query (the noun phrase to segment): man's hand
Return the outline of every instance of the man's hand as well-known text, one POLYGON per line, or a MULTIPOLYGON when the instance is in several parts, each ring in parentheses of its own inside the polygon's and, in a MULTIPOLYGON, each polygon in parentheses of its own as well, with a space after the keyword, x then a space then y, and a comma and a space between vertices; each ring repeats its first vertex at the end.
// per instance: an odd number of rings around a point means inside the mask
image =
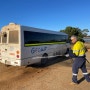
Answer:
POLYGON ((66 57, 69 57, 69 54, 65 54, 66 57))

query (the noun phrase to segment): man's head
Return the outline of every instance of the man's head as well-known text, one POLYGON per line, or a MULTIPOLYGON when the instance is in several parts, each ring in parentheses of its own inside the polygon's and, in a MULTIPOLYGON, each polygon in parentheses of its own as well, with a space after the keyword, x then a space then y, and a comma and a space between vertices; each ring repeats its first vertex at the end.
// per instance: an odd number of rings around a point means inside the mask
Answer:
POLYGON ((72 35, 70 39, 71 39, 71 41, 73 44, 77 42, 77 36, 73 35, 72 35))

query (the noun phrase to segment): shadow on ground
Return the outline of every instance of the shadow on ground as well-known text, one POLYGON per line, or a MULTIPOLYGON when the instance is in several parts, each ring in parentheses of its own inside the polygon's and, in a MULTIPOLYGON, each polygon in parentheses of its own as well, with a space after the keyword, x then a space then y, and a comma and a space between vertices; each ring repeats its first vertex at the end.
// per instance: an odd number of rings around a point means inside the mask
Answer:
POLYGON ((45 65, 36 64, 30 65, 28 65, 29 68, 29 66, 38 68, 43 67, 41 68, 47 67, 54 64, 59 63, 61 65, 67 66, 71 66, 72 62, 73 61, 69 60, 71 59, 64 56, 57 56, 59 57, 50 58, 45 65))
MULTIPOLYGON (((82 77, 82 78, 78 80, 78 82, 79 84, 85 80, 85 77, 82 77)), ((90 78, 90 74, 89 72, 89 76, 90 78)))

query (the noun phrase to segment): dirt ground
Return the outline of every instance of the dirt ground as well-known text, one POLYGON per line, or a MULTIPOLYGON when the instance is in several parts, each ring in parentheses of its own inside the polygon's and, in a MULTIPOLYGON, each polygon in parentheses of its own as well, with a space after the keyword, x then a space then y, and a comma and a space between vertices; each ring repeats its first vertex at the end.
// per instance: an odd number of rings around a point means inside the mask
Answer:
MULTIPOLYGON (((70 82, 71 84, 72 72, 72 60, 64 57, 58 57, 56 58, 50 59, 45 67, 41 67, 37 65, 34 65, 26 67, 9 66, 8 67, 1 63, 0 64, 0 90, 90 90, 90 83, 86 82, 86 81, 83 76, 81 71, 79 71, 78 76, 78 80, 80 81, 79 85, 71 85, 70 82)), ((87 53, 87 58, 89 62, 90 62, 90 49, 87 53)), ((87 63, 87 69, 90 74, 90 63, 89 63, 87 63)))

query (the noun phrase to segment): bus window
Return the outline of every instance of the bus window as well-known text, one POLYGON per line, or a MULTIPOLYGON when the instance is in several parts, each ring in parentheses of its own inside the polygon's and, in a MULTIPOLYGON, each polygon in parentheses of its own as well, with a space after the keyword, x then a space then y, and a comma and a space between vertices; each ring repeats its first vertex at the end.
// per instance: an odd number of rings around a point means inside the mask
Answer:
POLYGON ((7 43, 7 33, 5 31, 2 36, 2 43, 7 43))
POLYGON ((33 45, 37 44, 41 45, 39 44, 53 44, 62 42, 66 42, 67 40, 66 41, 67 37, 65 35, 51 34, 47 33, 35 32, 28 31, 24 31, 24 44, 25 46, 30 45, 28 44, 33 44, 33 45), (27 45, 26 45, 26 44, 27 44, 27 45))
POLYGON ((18 44, 19 42, 18 31, 9 31, 9 43, 11 43, 18 44))

